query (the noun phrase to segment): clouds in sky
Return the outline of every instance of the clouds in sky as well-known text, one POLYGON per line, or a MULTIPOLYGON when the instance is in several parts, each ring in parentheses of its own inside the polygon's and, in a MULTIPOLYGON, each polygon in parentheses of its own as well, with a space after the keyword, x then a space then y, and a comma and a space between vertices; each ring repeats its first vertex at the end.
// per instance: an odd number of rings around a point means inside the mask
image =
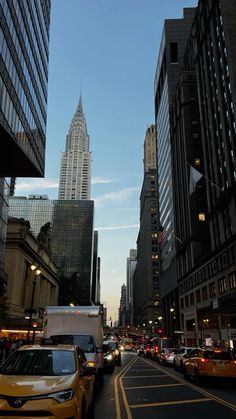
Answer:
MULTIPOLYGON (((133 198, 139 191, 139 187, 124 187, 115 191, 113 190, 97 196, 93 198, 97 209, 103 211, 103 208, 109 207, 114 212, 138 212, 138 208, 130 207, 130 204, 129 200, 133 198), (117 206, 112 208, 112 204, 117 206), (128 202, 129 206, 125 207, 128 202), (118 207, 122 204, 121 208, 118 207)), ((50 199, 57 199, 59 183, 59 178, 24 178, 22 179, 17 179, 16 186, 16 195, 21 195, 26 196, 29 194, 48 194, 50 199)), ((116 220, 116 221, 106 225, 105 220, 100 220, 99 225, 95 230, 102 231, 121 230, 137 228, 140 226, 136 223, 128 222, 122 216, 122 220, 116 220)), ((92 185, 98 185, 111 184, 119 181, 97 176, 92 179, 92 185)))
POLYGON ((94 198, 95 204, 98 208, 104 205, 105 203, 110 202, 116 202, 120 201, 122 202, 130 198, 133 194, 138 192, 140 188, 136 187, 126 187, 116 191, 112 191, 96 197, 94 198))

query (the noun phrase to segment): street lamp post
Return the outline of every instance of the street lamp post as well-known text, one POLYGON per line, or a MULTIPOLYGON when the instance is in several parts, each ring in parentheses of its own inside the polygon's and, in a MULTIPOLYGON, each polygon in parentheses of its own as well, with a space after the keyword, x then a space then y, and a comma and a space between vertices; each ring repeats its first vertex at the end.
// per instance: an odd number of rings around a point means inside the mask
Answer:
MULTIPOLYGON (((30 342, 30 332, 32 324, 32 318, 34 301, 36 284, 37 278, 41 273, 41 270, 34 264, 32 264, 31 267, 30 267, 33 274, 34 275, 32 292, 30 309, 29 310, 29 318, 28 327, 27 340, 27 344, 29 344, 30 342)), ((33 335, 33 341, 32 343, 34 343, 34 337, 35 333, 33 335)), ((35 329, 33 330, 35 331, 35 329)))
POLYGON ((149 322, 150 326, 150 330, 151 334, 150 336, 152 339, 153 331, 153 326, 152 325, 153 321, 151 319, 149 322))

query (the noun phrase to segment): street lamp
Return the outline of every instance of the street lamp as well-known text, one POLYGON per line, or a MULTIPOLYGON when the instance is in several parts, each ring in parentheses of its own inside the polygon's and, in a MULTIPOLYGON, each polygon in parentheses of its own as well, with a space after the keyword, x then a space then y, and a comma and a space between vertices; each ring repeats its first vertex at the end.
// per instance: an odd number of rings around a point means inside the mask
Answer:
MULTIPOLYGON (((27 338, 27 342, 29 345, 30 339, 30 332, 32 324, 32 318, 34 301, 35 291, 36 284, 37 278, 41 273, 41 271, 38 266, 34 263, 32 263, 30 267, 34 277, 33 282, 32 294, 31 299, 31 303, 29 311, 29 317, 27 338)), ((34 343, 34 332, 33 337, 33 342, 31 343, 34 343)))
POLYGON ((150 327, 151 336, 149 337, 152 337, 153 333, 153 326, 152 325, 153 321, 151 320, 149 321, 150 327))

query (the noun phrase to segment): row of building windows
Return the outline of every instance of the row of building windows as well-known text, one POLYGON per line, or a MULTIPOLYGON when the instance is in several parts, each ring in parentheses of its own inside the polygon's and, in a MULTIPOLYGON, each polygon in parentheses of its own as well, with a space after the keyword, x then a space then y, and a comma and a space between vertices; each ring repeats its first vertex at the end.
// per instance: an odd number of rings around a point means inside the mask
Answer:
POLYGON ((200 303, 209 299, 209 298, 213 298, 236 289, 236 271, 228 275, 228 279, 225 277, 219 278, 216 283, 215 281, 206 285, 187 295, 183 298, 181 298, 180 303, 181 309, 187 308, 187 307, 195 305, 196 303, 200 303))
POLYGON ((194 274, 189 278, 179 284, 179 295, 184 294, 197 286, 209 278, 220 272, 226 268, 234 264, 236 260, 236 244, 230 248, 224 254, 220 255, 215 259, 194 274))

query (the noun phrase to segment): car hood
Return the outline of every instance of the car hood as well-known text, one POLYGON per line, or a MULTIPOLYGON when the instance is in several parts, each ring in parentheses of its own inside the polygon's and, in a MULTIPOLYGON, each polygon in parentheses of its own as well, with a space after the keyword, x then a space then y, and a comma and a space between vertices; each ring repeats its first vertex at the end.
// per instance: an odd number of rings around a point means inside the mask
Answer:
POLYGON ((73 388, 76 376, 76 373, 71 375, 61 376, 33 376, 28 375, 24 376, 14 375, 0 375, 0 395, 19 396, 30 396, 50 393, 73 388))

